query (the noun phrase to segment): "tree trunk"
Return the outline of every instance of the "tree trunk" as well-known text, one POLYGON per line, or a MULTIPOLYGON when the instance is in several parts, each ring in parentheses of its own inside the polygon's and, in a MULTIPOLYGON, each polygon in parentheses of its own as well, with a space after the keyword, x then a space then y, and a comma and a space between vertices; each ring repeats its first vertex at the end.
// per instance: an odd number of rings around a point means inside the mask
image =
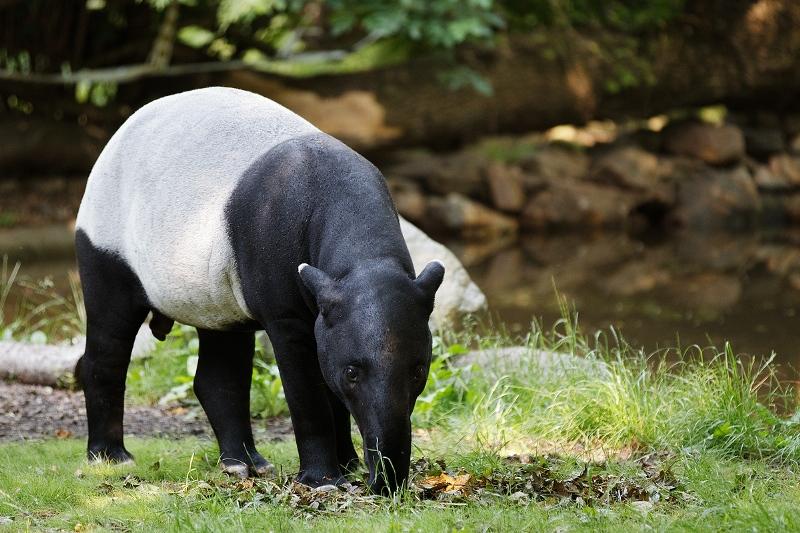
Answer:
POLYGON ((784 109, 796 104, 800 85, 800 2, 762 0, 755 2, 699 2, 694 4, 719 4, 684 17, 662 31, 636 40, 626 35, 606 33, 581 33, 573 29, 512 36, 489 53, 466 51, 464 61, 492 83, 493 95, 489 98, 466 88, 450 92, 438 81, 442 66, 434 60, 420 60, 401 66, 368 73, 281 82, 247 71, 230 72, 224 79, 236 86, 253 89, 281 101, 345 139, 368 148, 392 144, 422 144, 447 147, 485 134, 540 130, 560 124, 607 118, 647 117, 672 109, 720 103, 731 106, 784 109), (340 107, 352 107, 362 114, 343 119, 329 116, 336 100, 340 107))
MULTIPOLYGON (((170 66, 163 72, 144 69, 129 82, 119 79, 118 105, 105 111, 107 119, 89 122, 110 134, 133 109, 159 96, 208 85, 228 85, 259 92, 283 104, 360 150, 372 151, 400 145, 423 145, 445 149, 486 134, 509 133, 544 129, 561 123, 580 123, 591 119, 645 117, 673 109, 720 103, 733 107, 784 110, 796 106, 800 83, 800 3, 791 0, 719 1, 692 2, 683 16, 663 28, 635 38, 628 34, 567 28, 503 37, 491 51, 468 47, 460 52, 460 60, 492 83, 493 95, 488 98, 468 88, 449 90, 439 80, 449 66, 434 58, 420 58, 399 66, 353 74, 294 79, 259 73, 242 66, 236 70, 215 72, 218 65, 172 72, 170 66)), ((19 79, 0 80, 0 96, 4 102, 10 94, 24 95, 34 102, 35 109, 51 115, 54 102, 71 100, 73 88, 51 83, 38 84, 19 79)), ((95 108, 87 116, 98 115, 95 108)))

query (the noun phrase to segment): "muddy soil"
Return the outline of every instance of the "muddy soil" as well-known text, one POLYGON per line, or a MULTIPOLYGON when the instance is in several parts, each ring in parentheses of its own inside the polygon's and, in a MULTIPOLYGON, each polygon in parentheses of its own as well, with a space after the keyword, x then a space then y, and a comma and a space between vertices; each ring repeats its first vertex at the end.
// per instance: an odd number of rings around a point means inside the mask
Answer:
MULTIPOLYGON (((17 441, 34 439, 86 437, 86 418, 83 393, 41 386, 27 385, 0 381, 0 441, 17 441)), ((199 408, 169 407, 127 406, 125 414, 125 434, 132 436, 151 436, 172 437, 195 436, 214 438, 204 413, 199 408)), ((291 423, 286 417, 272 420, 252 420, 256 441, 287 439, 292 437, 291 423)))

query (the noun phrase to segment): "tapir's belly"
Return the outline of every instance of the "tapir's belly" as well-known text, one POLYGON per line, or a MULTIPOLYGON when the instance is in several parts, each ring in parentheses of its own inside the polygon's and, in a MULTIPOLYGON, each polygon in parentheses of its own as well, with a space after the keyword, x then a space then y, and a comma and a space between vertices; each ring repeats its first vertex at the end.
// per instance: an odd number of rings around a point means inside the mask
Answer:
POLYGON ((163 314, 181 323, 209 329, 223 329, 252 318, 243 298, 239 278, 230 244, 221 224, 210 224, 209 220, 184 221, 181 228, 187 233, 179 238, 169 239, 165 242, 150 242, 134 241, 142 244, 147 253, 126 253, 132 268, 140 280, 150 303, 163 314), (219 229, 214 232, 213 226, 219 229))

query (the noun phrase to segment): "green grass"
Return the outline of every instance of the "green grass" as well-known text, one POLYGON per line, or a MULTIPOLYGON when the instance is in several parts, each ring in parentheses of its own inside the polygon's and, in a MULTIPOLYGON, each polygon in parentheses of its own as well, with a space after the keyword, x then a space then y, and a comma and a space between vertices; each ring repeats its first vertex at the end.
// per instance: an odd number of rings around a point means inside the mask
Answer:
MULTIPOLYGON (((41 530, 45 529, 87 531, 154 529, 160 531, 226 531, 243 528, 261 530, 450 531, 454 530, 547 531, 558 529, 585 531, 651 527, 659 529, 725 529, 767 531, 800 529, 796 508, 800 500, 796 471, 762 460, 734 460, 713 452, 683 454, 674 458, 672 468, 681 484, 676 500, 644 505, 631 503, 589 504, 555 498, 515 499, 503 494, 474 500, 454 501, 425 500, 410 494, 395 500, 370 497, 350 498, 340 493, 336 498, 317 498, 322 505, 316 508, 300 496, 293 501, 292 495, 304 493, 283 481, 250 483, 232 482, 215 468, 215 448, 210 442, 194 440, 130 439, 129 447, 137 453, 137 466, 87 466, 82 459, 83 443, 73 440, 2 445, 0 451, 0 515, 14 518, 8 527, 18 530, 41 530)), ((292 442, 260 444, 286 475, 298 468, 292 442)), ((441 456, 475 474, 488 465, 497 468, 491 455, 478 456, 450 451, 441 456)), ((597 467, 595 472, 616 475, 627 467, 625 462, 597 467)))
MULTIPOLYGON (((477 334, 474 328, 435 337, 435 365, 415 411, 414 470, 410 489, 392 499, 368 496, 360 492, 312 493, 290 482, 298 464, 293 441, 260 442, 261 451, 278 465, 281 474, 275 481, 234 482, 217 471, 215 444, 199 439, 131 439, 128 446, 137 458, 137 466, 89 467, 83 459, 83 442, 69 440, 0 445, 0 515, 13 519, 5 527, 22 530, 196 530, 443 531, 582 531, 635 529, 696 530, 800 531, 800 419, 794 390, 782 384, 770 359, 739 358, 729 345, 721 349, 692 347, 649 353, 628 345, 612 331, 586 336, 568 314, 549 331, 535 325, 524 338, 510 339, 506 334, 477 334), (469 348, 489 349, 506 345, 524 346, 525 356, 478 367, 455 364, 469 348), (437 481, 461 475, 468 481, 449 495, 437 481), (543 351, 564 354, 544 362, 536 355, 543 351)), ((128 402, 152 404, 166 397, 197 409, 189 385, 198 343, 190 329, 177 327, 151 358, 133 362, 129 374, 128 402)), ((269 349, 260 351, 254 378, 254 414, 266 417, 286 412, 269 349)))

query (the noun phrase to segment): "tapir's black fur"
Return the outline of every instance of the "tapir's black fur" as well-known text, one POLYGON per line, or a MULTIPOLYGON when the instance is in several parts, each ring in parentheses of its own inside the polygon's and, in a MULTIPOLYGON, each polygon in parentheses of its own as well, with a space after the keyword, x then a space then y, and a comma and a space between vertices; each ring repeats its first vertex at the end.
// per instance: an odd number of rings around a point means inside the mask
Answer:
MULTIPOLYGON (((431 263, 417 278, 385 182, 377 169, 352 150, 321 132, 281 143, 259 158, 243 176, 225 208, 228 232, 245 301, 254 321, 232 324, 224 332, 198 329, 200 345, 195 391, 218 438, 223 465, 257 474, 266 472, 271 466, 255 449, 249 418, 249 392, 255 331, 265 329, 273 345, 293 423, 300 460, 299 481, 312 485, 342 482, 344 473, 359 460, 350 438, 350 413, 361 429, 372 489, 394 488, 407 477, 411 443, 410 412, 426 381, 431 355, 431 338, 427 323, 444 271, 440 263, 431 263)), ((121 461, 132 458, 123 445, 122 417, 125 377, 135 333, 152 310, 151 330, 160 339, 169 331, 173 321, 149 303, 142 285, 124 259, 95 248, 83 232, 77 231, 76 246, 87 311, 87 347, 78 369, 86 395, 90 457, 121 461)))

